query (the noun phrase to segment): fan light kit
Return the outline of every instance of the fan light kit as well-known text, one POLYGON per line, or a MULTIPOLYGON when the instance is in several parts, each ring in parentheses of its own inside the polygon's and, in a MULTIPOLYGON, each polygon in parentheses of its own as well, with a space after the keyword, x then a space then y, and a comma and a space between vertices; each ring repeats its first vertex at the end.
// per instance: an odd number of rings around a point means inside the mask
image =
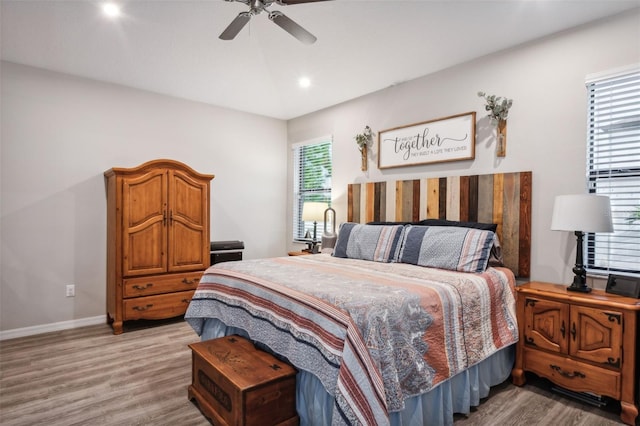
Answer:
POLYGON ((266 9, 274 3, 283 6, 322 1, 327 0, 267 0, 263 1, 257 0, 224 0, 230 2, 237 1, 250 7, 249 11, 241 12, 218 37, 223 40, 233 40, 249 21, 251 17, 264 12, 268 13, 269 19, 300 41, 305 44, 313 44, 317 39, 316 37, 298 24, 279 11, 270 11, 266 9))

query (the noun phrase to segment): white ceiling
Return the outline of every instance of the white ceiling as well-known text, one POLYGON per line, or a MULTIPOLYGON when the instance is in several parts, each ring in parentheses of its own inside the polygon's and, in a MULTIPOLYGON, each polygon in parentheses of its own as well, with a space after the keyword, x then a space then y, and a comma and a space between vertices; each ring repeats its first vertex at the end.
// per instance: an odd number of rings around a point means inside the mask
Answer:
POLYGON ((218 36, 238 13, 247 9, 246 5, 218 0, 185 1, 181 0, 119 0, 124 14, 118 21, 104 19, 98 1, 1 0, 1 52, 3 60, 34 66, 281 119, 290 119, 528 41, 640 6, 640 0, 511 0, 491 1, 473 0, 457 1, 414 0, 410 1, 338 0, 286 6, 273 5, 269 10, 279 10, 317 36, 318 40, 314 45, 304 45, 270 21, 265 14, 255 16, 233 41, 219 41, 218 36), (311 87, 302 90, 296 81, 306 75, 313 81, 311 87))

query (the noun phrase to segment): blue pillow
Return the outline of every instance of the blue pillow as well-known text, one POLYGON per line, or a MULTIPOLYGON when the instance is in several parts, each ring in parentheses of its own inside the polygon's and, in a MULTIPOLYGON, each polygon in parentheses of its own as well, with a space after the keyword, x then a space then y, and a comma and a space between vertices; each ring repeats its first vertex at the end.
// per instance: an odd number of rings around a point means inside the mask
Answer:
POLYGON ((482 272, 486 270, 496 233, 488 230, 450 226, 420 226, 406 225, 403 235, 403 241, 398 261, 421 266, 439 268, 464 272, 482 272))
POLYGON ((400 249, 404 227, 400 225, 385 226, 379 225, 366 225, 347 222, 342 224, 340 228, 337 241, 332 255, 336 257, 358 259, 389 263, 397 261, 400 249))
POLYGON ((497 224, 493 223, 468 222, 464 221, 455 221, 443 219, 425 219, 413 224, 413 225, 428 226, 453 226, 467 228, 472 228, 492 231, 495 233, 497 229, 497 224))

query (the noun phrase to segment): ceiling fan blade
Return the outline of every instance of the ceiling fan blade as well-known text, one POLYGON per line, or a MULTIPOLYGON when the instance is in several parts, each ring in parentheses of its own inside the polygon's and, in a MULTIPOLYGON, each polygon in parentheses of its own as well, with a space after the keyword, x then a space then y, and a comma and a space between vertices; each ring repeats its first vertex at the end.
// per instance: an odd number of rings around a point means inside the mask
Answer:
POLYGON ((219 38, 223 40, 233 40, 236 36, 244 27, 248 23, 252 16, 250 12, 241 12, 229 25, 220 35, 219 38))
POLYGON ((269 19, 300 41, 305 44, 313 44, 317 39, 316 37, 298 24, 289 18, 285 15, 278 11, 274 11, 269 13, 269 19))
POLYGON ((325 1, 329 1, 327 0, 275 0, 275 4, 276 3, 283 5, 291 5, 307 3, 325 1))

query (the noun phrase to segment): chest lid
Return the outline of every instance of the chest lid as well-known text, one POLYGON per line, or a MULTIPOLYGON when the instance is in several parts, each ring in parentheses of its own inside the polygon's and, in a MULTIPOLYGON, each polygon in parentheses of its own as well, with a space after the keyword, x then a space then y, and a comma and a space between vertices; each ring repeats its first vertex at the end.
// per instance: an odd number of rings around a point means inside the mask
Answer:
POLYGON ((295 368, 279 360, 270 354, 257 349, 250 341, 237 335, 233 335, 200 342, 188 345, 192 350, 209 364, 213 366, 236 386, 239 390, 244 391, 280 379, 291 377, 296 374, 295 368))

